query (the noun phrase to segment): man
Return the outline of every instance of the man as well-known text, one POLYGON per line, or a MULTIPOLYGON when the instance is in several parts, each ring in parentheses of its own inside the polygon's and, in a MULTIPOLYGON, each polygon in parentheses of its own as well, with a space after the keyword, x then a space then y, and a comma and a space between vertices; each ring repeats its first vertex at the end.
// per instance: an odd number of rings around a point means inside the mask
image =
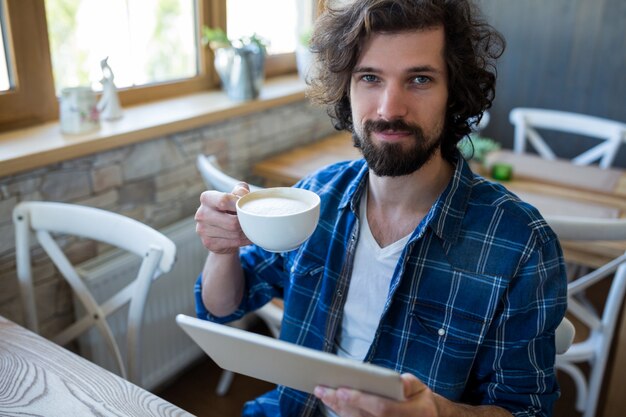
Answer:
POLYGON ((471 130, 467 122, 492 105, 495 77, 490 66, 501 53, 504 41, 492 28, 480 20, 470 1, 423 0, 358 0, 338 9, 330 9, 318 19, 311 46, 319 58, 319 74, 311 81, 309 97, 328 106, 338 128, 350 130, 365 159, 327 167, 295 185, 315 191, 322 199, 320 222, 313 236, 295 251, 275 255, 249 244, 234 215, 234 201, 248 190, 244 183, 229 194, 205 191, 196 216, 198 233, 211 253, 196 288, 199 318, 227 322, 278 297, 286 300, 281 339, 391 368, 403 373, 406 402, 396 402, 345 388, 334 390, 318 386, 314 396, 283 387, 247 404, 243 415, 258 416, 442 416, 549 416, 559 392, 554 373, 554 331, 564 314, 566 286, 562 256, 556 237, 536 210, 497 185, 473 174, 455 146, 471 130))

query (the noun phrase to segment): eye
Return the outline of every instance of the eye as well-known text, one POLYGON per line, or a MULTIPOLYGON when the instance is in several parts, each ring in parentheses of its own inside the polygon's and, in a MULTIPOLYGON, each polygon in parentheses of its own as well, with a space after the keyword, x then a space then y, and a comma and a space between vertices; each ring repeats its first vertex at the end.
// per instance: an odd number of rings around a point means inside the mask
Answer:
POLYGON ((372 74, 365 74, 360 77, 360 79, 363 81, 367 83, 374 83, 378 81, 379 80, 377 76, 372 74))
POLYGON ((431 80, 429 77, 420 75, 418 76, 413 77, 411 81, 413 84, 422 85, 429 83, 431 80))

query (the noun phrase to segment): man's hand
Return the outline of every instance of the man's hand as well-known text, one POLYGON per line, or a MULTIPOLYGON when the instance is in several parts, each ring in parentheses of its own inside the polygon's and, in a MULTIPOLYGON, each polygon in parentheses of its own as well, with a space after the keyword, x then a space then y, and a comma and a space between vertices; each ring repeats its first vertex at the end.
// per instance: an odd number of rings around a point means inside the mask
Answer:
POLYGON ((196 233, 199 235, 204 246, 212 252, 218 254, 236 253, 239 247, 252 243, 247 238, 241 229, 236 213, 236 203, 238 199, 249 192, 249 188, 248 184, 242 182, 237 184, 231 193, 224 193, 212 190, 203 192, 200 197, 201 206, 197 209, 195 216, 196 224, 196 233))
POLYGON ((413 375, 406 373, 401 376, 403 383, 405 401, 396 401, 346 388, 333 389, 317 386, 314 393, 324 404, 332 409, 341 417, 445 417, 449 416, 460 417, 468 416, 511 417, 509 412, 499 407, 493 406, 473 406, 452 402, 434 393, 423 383, 413 375))
POLYGON ((406 400, 401 402, 363 393, 359 391, 346 388, 332 389, 324 387, 316 387, 315 394, 324 404, 332 409, 341 417, 363 417, 368 416, 381 417, 388 416, 401 417, 405 416, 418 417, 434 417, 439 416, 433 392, 424 384, 414 376, 410 374, 403 374, 402 377, 405 396, 406 400))

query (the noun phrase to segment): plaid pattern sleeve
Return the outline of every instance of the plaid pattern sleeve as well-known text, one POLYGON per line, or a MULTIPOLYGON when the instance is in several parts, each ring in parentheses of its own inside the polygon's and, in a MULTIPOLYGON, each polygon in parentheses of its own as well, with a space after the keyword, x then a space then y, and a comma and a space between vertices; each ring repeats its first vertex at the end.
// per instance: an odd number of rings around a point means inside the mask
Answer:
MULTIPOLYGON (((409 239, 393 275, 384 310, 365 361, 416 375, 433 390, 451 400, 472 404, 493 404, 505 408, 516 416, 549 416, 559 392, 554 370, 554 332, 564 314, 566 305, 566 281, 561 250, 556 237, 537 211, 502 187, 473 174, 460 157, 451 182, 409 239)), ((314 190, 322 199, 320 222, 314 234, 297 250, 277 255, 252 246, 241 249, 241 257, 246 275, 248 294, 236 316, 258 307, 275 295, 285 299, 285 312, 281 335, 283 340, 334 353, 352 268, 352 256, 359 234, 358 203, 367 182, 367 165, 361 160, 333 165, 307 178, 296 186, 314 190)), ((280 388, 248 405, 246 416, 316 416, 321 412, 315 397, 284 387, 280 388)), ((200 305, 198 312, 200 317, 212 319, 200 305)))

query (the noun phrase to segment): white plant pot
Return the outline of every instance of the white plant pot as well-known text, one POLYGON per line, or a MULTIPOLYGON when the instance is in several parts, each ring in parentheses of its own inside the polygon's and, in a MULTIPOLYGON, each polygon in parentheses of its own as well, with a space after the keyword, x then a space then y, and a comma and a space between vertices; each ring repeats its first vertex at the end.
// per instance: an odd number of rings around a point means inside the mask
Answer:
POLYGON ((310 50, 306 47, 302 45, 298 44, 295 51, 296 57, 296 61, 298 73, 301 79, 305 81, 311 76, 314 62, 314 57, 310 50))

